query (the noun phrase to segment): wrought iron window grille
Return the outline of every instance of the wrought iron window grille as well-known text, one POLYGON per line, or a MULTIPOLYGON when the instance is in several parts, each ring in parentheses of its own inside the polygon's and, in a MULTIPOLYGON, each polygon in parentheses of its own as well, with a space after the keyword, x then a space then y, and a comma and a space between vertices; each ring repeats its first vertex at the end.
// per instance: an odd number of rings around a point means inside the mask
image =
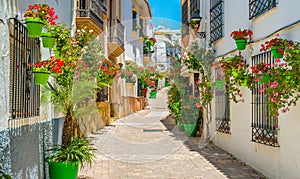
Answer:
MULTIPOLYGON (((216 118, 216 129, 219 133, 220 132, 227 134, 231 134, 230 129, 230 104, 229 100, 228 95, 225 91, 225 88, 221 88, 223 89, 216 88, 215 92, 215 96, 216 114, 215 112, 216 118)), ((223 78, 223 76, 220 68, 216 69, 216 76, 223 78)))
POLYGON ((38 85, 35 85, 31 65, 41 60, 40 49, 40 43, 39 39, 29 38, 28 36, 27 29, 17 18, 12 18, 9 20, 10 40, 10 88, 9 103, 10 119, 18 119, 39 116, 40 97, 40 89, 38 85))
POLYGON ((277 3, 276 0, 249 0, 249 19, 252 19, 258 17, 268 11, 275 7, 276 7, 277 3))
POLYGON ((210 17, 210 37, 211 42, 217 41, 218 40, 224 36, 223 34, 224 18, 224 4, 223 0, 219 0, 215 1, 212 0, 211 2, 210 17))
MULTIPOLYGON (((251 141, 258 143, 267 145, 275 147, 279 147, 277 135, 277 131, 274 125, 278 125, 278 120, 276 120, 272 119, 268 111, 268 107, 266 101, 266 97, 264 93, 259 92, 259 90, 262 86, 262 84, 257 84, 253 90, 252 91, 252 137, 251 141)), ((271 53, 271 51, 269 51, 253 56, 252 59, 252 67, 255 64, 261 63, 265 63, 274 64, 274 58, 271 53)))

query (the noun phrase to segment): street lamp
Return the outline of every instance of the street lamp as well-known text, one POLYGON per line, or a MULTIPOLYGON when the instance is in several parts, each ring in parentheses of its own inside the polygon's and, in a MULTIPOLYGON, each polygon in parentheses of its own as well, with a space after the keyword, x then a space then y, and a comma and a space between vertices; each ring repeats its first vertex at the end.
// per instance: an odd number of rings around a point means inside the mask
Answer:
POLYGON ((206 36, 206 32, 198 32, 198 30, 200 27, 200 23, 202 19, 202 17, 200 15, 200 10, 198 9, 196 9, 193 14, 190 20, 191 21, 191 25, 193 29, 197 32, 199 38, 205 38, 206 36))

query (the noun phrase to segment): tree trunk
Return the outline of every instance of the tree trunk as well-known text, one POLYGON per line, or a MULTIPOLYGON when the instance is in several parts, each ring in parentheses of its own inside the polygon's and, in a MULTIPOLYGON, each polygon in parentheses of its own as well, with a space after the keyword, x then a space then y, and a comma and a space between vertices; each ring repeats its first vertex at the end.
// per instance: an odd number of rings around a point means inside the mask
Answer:
POLYGON ((76 125, 76 121, 73 120, 72 117, 71 113, 69 111, 65 117, 64 126, 63 124, 62 139, 62 146, 67 146, 71 141, 72 137, 74 137, 75 129, 76 125))

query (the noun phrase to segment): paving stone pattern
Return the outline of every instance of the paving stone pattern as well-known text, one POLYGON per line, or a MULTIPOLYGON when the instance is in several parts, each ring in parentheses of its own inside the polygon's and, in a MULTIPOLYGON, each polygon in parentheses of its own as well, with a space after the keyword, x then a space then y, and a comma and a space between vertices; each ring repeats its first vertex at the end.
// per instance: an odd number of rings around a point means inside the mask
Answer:
POLYGON ((236 178, 265 178, 261 174, 243 163, 224 151, 210 143, 204 147, 199 148, 200 137, 188 138, 183 132, 179 131, 172 118, 167 117, 168 113, 166 102, 167 100, 167 89, 163 88, 157 95, 157 99, 149 99, 149 109, 127 116, 98 131, 90 136, 94 144, 97 149, 96 154, 97 157, 91 168, 87 166, 79 172, 79 179, 121 179, 125 178, 134 179, 148 178, 163 179, 167 178, 170 179, 203 179, 236 178))

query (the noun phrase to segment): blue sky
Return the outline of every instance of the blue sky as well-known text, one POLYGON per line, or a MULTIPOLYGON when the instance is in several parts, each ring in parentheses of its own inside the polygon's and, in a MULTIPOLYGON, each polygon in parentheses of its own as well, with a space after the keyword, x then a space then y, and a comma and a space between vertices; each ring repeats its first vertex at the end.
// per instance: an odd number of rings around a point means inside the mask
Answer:
POLYGON ((150 4, 150 7, 152 12, 153 22, 152 22, 155 26, 160 25, 161 25, 163 22, 165 26, 171 29, 180 29, 181 21, 181 12, 180 5, 181 1, 179 0, 148 0, 150 4))

